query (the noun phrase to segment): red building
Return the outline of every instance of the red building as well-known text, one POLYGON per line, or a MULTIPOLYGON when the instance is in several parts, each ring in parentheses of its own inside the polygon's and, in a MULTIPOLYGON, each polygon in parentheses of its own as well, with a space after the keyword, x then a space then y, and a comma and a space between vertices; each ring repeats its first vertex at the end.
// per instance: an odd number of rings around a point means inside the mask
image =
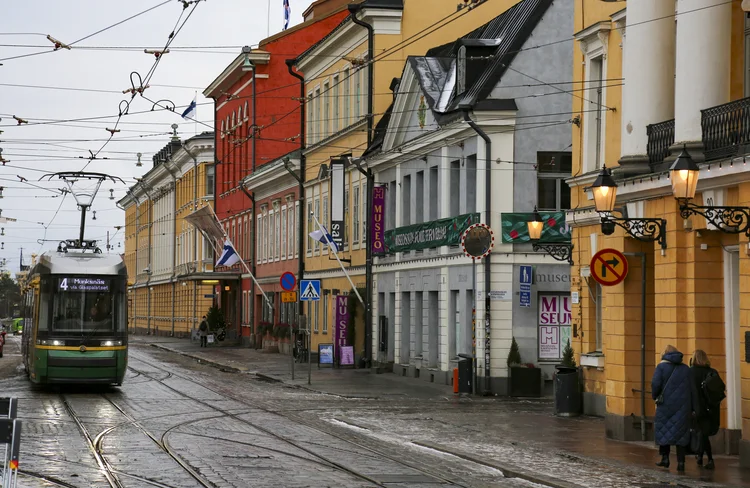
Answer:
MULTIPOLYGON (((241 337, 243 344, 252 344, 251 337, 256 325, 262 322, 271 324, 290 323, 290 305, 281 306, 279 277, 286 270, 297 275, 299 256, 295 236, 291 241, 294 245, 291 252, 288 233, 297 231, 298 212, 292 212, 300 197, 296 180, 285 168, 281 157, 294 156, 295 169, 299 170, 300 127, 300 80, 290 75, 286 61, 294 58, 326 35, 348 15, 346 6, 351 0, 318 0, 306 11, 303 23, 263 40, 248 55, 240 54, 202 93, 215 102, 216 165, 215 170, 215 211, 236 250, 247 265, 237 264, 230 269, 236 273, 236 279, 223 279, 219 285, 219 303, 225 313, 229 338, 241 337), (246 271, 250 268, 273 304, 273 311, 262 304, 262 296, 246 271), (249 185, 242 185, 247 179, 255 180, 249 185), (252 70, 248 69, 248 59, 252 65, 252 70), (256 252, 255 240, 259 240, 256 252)), ((218 266, 216 271, 229 271, 218 266)))

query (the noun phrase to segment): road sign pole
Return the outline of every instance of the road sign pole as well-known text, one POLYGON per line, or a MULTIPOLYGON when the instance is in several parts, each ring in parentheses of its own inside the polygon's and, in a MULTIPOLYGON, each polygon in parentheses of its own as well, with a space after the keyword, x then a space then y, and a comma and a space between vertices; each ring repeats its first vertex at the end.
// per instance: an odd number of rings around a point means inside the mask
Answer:
POLYGON ((476 277, 476 259, 472 257, 472 288, 473 292, 472 325, 472 367, 473 373, 472 390, 472 394, 476 394, 477 388, 476 381, 477 383, 477 367, 478 361, 476 355, 476 304, 477 300, 476 277))

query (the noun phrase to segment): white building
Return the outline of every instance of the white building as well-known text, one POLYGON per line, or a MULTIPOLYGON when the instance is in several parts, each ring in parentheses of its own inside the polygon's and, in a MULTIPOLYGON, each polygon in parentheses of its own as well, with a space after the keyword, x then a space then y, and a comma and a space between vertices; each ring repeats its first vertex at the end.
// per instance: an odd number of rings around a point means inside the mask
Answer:
MULTIPOLYGON (((564 1, 525 1, 459 40, 430 50, 424 57, 409 57, 401 79, 394 81, 394 102, 377 127, 375 140, 363 157, 385 194, 385 242, 389 253, 376 259, 374 287, 373 336, 374 359, 401 374, 449 385, 460 354, 477 355, 478 390, 506 394, 509 390, 507 359, 513 337, 517 338, 524 363, 536 363, 549 376, 560 355, 540 346, 540 302, 562 306, 569 298, 569 264, 532 251, 525 228, 535 204, 564 224, 563 210, 570 205, 563 179, 570 176, 570 87, 557 82, 571 79, 572 45, 561 42, 537 49, 526 49, 556 40, 573 29, 573 5, 564 1), (462 250, 459 237, 468 226, 480 222, 489 225, 496 237, 488 269, 486 260, 477 261, 474 285, 472 261, 462 250), (536 279, 522 306, 519 285, 520 265, 533 265, 536 279), (522 231, 502 238, 502 229, 515 225, 522 231), (472 312, 476 295, 476 334, 472 329, 472 312), (489 316, 489 341, 484 325, 489 316), (547 79, 555 85, 531 81, 547 79), (471 124, 464 121, 465 113, 473 119, 471 124), (489 289, 492 300, 484 301, 489 289), (505 212, 526 212, 504 216, 505 212)), ((559 337, 570 330, 569 314, 555 329, 557 351, 561 351, 559 337)), ((564 225, 560 237, 568 237, 564 225)))

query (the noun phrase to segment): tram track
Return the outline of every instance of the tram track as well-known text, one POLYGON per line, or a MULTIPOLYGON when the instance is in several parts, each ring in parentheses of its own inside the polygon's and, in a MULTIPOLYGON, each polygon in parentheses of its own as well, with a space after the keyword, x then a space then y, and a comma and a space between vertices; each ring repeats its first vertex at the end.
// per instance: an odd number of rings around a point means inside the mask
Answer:
MULTIPOLYGON (((103 453, 103 439, 110 433, 123 425, 133 425, 156 444, 160 450, 167 454, 202 486, 206 488, 216 488, 214 484, 204 478, 191 467, 160 440, 141 425, 104 394, 100 395, 104 399, 121 413, 128 421, 120 423, 107 428, 100 432, 97 436, 93 438, 81 419, 65 396, 61 394, 61 398, 66 410, 78 427, 84 438, 96 461, 100 471, 105 477, 111 488, 126 488, 120 477, 137 480, 157 488, 179 488, 168 484, 141 476, 130 474, 114 468, 103 453)), ((59 485, 74 487, 74 485, 59 485)))
MULTIPOLYGON (((282 413, 272 404, 238 398, 230 393, 209 387, 190 378, 173 372, 172 376, 199 386, 213 393, 236 402, 294 422, 325 435, 330 436, 355 447, 373 454, 380 459, 385 459, 401 466, 412 470, 446 485, 464 488, 469 488, 467 485, 453 479, 426 470, 379 450, 355 441, 329 429, 297 416, 286 413, 282 413)), ((333 466, 358 478, 370 482, 376 486, 385 487, 386 485, 370 476, 360 473, 337 462, 329 459, 302 445, 255 423, 228 412, 224 412, 229 416, 256 429, 312 455, 333 466)), ((192 397, 160 380, 154 379, 165 387, 187 398, 192 397)), ((167 372, 162 367, 140 358, 133 358, 161 372, 167 372)), ((215 410, 222 412, 222 410, 198 399, 191 398, 195 401, 215 410)), ((149 376, 150 373, 128 366, 134 371, 140 372, 142 376, 149 376)))

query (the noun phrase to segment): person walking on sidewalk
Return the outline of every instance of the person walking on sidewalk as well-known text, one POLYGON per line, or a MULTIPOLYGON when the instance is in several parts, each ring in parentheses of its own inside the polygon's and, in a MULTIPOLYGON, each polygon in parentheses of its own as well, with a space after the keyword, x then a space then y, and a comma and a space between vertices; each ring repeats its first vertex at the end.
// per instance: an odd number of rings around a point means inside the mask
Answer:
POLYGON ((200 347, 207 347, 208 325, 205 314, 201 321, 199 326, 200 342, 200 347))
POLYGON ((701 448, 696 457, 698 466, 703 466, 703 453, 707 455, 708 461, 704 468, 710 470, 715 468, 709 436, 717 435, 720 425, 720 405, 725 396, 725 385, 716 370, 711 368, 709 358, 703 350, 698 349, 694 352, 690 369, 693 386, 698 392, 698 403, 696 408, 697 422, 702 437, 701 448))
POLYGON ((659 447, 661 461, 655 464, 661 467, 669 467, 670 446, 676 446, 678 463, 677 468, 678 472, 684 472, 686 451, 690 441, 690 426, 692 417, 697 407, 697 391, 692 381, 689 367, 683 363, 683 354, 671 345, 667 345, 663 352, 661 361, 656 367, 652 380, 652 397, 657 405, 654 424, 655 440, 659 447))

